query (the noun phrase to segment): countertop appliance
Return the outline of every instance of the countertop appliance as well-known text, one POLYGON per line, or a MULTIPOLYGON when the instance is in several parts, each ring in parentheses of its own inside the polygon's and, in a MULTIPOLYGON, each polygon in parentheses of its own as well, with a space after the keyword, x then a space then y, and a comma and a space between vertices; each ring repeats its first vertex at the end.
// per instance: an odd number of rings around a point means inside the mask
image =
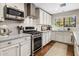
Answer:
POLYGON ((49 25, 42 25, 41 27, 41 31, 51 30, 52 27, 49 25))
POLYGON ((24 12, 16 8, 15 8, 5 5, 4 10, 4 18, 10 20, 23 21, 24 19, 24 12))
POLYGON ((37 25, 37 30, 39 31, 43 31, 52 30, 52 26, 50 25, 39 25, 41 24, 37 25))
POLYGON ((34 55, 35 52, 42 48, 42 33, 34 29, 34 27, 25 27, 25 30, 24 28, 23 33, 26 33, 31 34, 31 55, 34 55))
POLYGON ((0 36, 4 36, 8 35, 12 32, 8 27, 7 25, 1 25, 0 28, 0 36))

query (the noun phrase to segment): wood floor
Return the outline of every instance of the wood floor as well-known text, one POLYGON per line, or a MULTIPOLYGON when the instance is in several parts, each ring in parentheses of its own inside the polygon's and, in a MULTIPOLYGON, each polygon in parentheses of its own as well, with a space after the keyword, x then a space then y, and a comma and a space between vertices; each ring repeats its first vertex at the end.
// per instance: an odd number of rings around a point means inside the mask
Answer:
MULTIPOLYGON (((35 52, 35 56, 44 56, 54 44, 56 42, 51 42, 45 46, 41 49, 39 51, 35 52)), ((74 46, 68 45, 67 52, 67 56, 74 56, 74 49, 73 51, 74 48, 72 47, 74 46)))
POLYGON ((68 45, 67 52, 67 56, 74 56, 74 46, 70 45, 68 45))

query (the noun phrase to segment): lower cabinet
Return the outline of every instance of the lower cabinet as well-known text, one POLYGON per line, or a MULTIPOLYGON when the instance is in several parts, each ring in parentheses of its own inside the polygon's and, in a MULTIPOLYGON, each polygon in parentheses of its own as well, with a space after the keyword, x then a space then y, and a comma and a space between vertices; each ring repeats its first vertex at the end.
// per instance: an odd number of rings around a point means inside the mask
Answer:
POLYGON ((31 54, 31 37, 24 37, 16 39, 13 40, 0 43, 0 56, 30 56, 31 54))
POLYGON ((71 38, 71 32, 67 32, 61 31, 57 32, 59 31, 53 31, 52 34, 52 39, 53 41, 57 41, 65 43, 67 43, 71 44, 72 43, 71 38))
POLYGON ((44 46, 51 41, 51 31, 46 31, 48 32, 43 32, 42 37, 42 45, 44 46))
POLYGON ((19 46, 20 45, 17 44, 13 45, 3 48, 0 49, 0 56, 19 56, 19 46))
MULTIPOLYGON (((26 41, 21 43, 20 50, 21 51, 20 54, 21 54, 21 56, 29 56, 31 54, 31 42, 30 39, 27 39, 28 41, 26 41)), ((25 38, 26 39, 26 38, 25 38)))
POLYGON ((21 45, 21 56, 29 56, 31 52, 30 51, 30 46, 28 45, 27 47, 27 43, 25 43, 21 45))
POLYGON ((63 32, 57 32, 55 33, 56 39, 56 41, 63 42, 64 41, 63 36, 63 32))
POLYGON ((64 42, 66 43, 70 43, 71 44, 72 43, 71 34, 73 33, 69 32, 63 32, 63 39, 65 39, 64 42))
POLYGON ((46 32, 43 32, 42 35, 42 44, 43 46, 46 45, 46 32))
POLYGON ((56 38, 55 31, 52 31, 51 34, 51 40, 56 41, 56 38))

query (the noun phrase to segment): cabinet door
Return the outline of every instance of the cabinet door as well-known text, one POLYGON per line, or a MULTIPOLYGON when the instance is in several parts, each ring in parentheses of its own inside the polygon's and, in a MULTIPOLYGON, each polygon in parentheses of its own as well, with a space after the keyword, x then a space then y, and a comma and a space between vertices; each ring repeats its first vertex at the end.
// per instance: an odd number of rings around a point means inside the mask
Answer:
POLYGON ((43 20, 45 20, 43 18, 44 14, 43 16, 43 12, 40 8, 40 24, 43 24, 43 20))
MULTIPOLYGON (((29 56, 31 53, 31 43, 30 39, 28 39, 24 42, 22 42, 20 47, 21 49, 21 56, 29 56), (28 40, 28 41, 27 42, 27 40, 28 40)), ((25 39, 26 39, 26 38, 25 37, 25 39)))
POLYGON ((51 25, 51 15, 49 15, 49 23, 47 24, 51 25))
POLYGON ((55 33, 56 37, 56 41, 62 42, 63 40, 63 34, 62 33, 64 32, 57 32, 55 33))
POLYGON ((46 32, 46 45, 49 41, 49 34, 50 33, 46 32))
POLYGON ((56 36, 54 31, 52 32, 51 33, 51 40, 55 40, 54 41, 56 40, 55 36, 56 36))
POLYGON ((21 56, 29 56, 31 52, 30 51, 30 47, 32 46, 28 46, 26 42, 25 44, 21 45, 21 56))
POLYGON ((20 45, 17 44, 13 45, 0 49, 0 55, 3 56, 19 56, 19 46, 20 45))
POLYGON ((46 12, 43 11, 44 16, 43 17, 43 24, 46 24, 46 19, 47 21, 46 16, 46 12))
POLYGON ((63 32, 63 38, 65 43, 71 43, 71 33, 69 32, 63 32))
POLYGON ((49 43, 51 40, 51 31, 49 31, 49 43))
POLYGON ((46 34, 44 32, 42 35, 42 45, 44 46, 46 43, 46 34))
POLYGON ((47 25, 49 25, 50 19, 49 18, 49 14, 47 14, 47 25))

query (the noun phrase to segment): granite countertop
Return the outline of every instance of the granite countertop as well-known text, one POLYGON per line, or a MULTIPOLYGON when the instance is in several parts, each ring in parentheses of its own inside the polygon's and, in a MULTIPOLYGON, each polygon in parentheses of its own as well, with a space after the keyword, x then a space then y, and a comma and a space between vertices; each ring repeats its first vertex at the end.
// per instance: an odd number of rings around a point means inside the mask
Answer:
POLYGON ((0 36, 0 42, 2 42, 12 40, 17 39, 23 37, 27 37, 32 36, 30 34, 26 34, 22 33, 22 34, 13 35, 5 36, 0 36))

